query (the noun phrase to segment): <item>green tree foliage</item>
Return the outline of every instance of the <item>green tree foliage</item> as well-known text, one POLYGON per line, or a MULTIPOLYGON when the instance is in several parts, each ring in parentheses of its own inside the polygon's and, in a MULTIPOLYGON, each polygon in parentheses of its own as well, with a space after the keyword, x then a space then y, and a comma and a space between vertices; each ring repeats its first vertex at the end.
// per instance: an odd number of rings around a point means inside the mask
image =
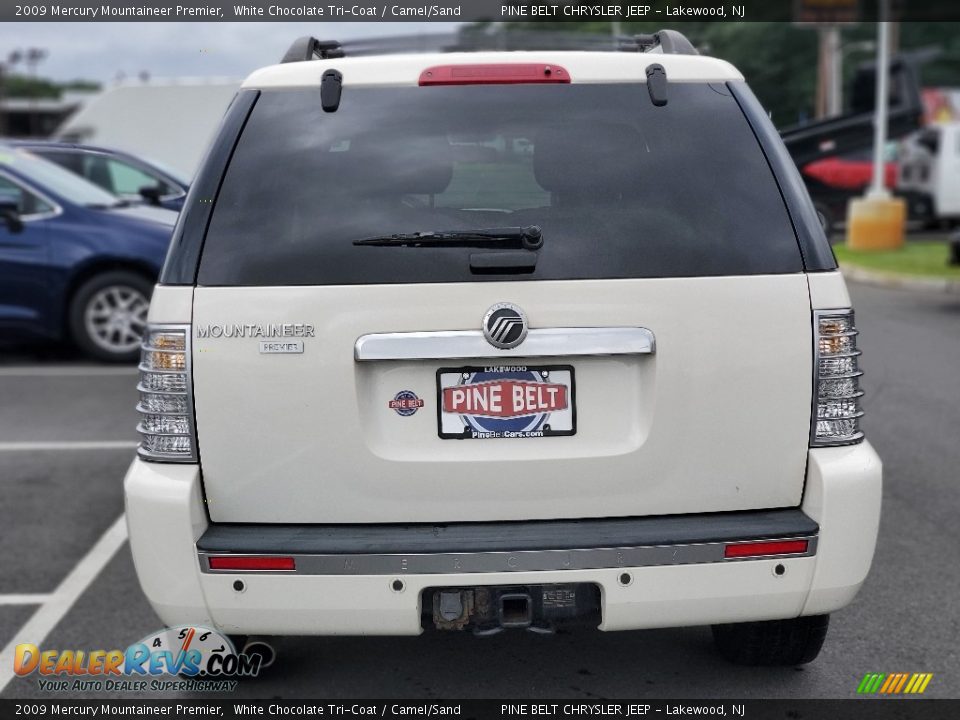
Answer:
POLYGON ((79 79, 63 83, 57 83, 44 78, 35 78, 20 74, 10 74, 3 77, 3 86, 4 95, 8 97, 33 98, 48 98, 55 99, 59 98, 64 90, 98 90, 101 86, 97 82, 79 79))
POLYGON ((9 97, 34 98, 57 98, 61 95, 56 85, 47 79, 33 78, 17 74, 12 74, 4 78, 4 86, 5 95, 9 97))

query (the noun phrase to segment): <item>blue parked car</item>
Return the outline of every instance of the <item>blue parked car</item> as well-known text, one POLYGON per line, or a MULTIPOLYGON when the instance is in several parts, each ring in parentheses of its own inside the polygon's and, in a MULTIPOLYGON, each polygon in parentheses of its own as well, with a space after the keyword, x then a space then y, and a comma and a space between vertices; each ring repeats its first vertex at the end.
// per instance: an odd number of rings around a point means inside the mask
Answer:
POLYGON ((0 337, 6 339, 16 335, 73 340, 85 353, 106 361, 131 361, 137 358, 141 333, 145 326, 150 295, 166 253, 177 213, 161 208, 134 205, 23 149, 0 145, 0 337))
POLYGON ((8 141, 11 146, 24 148, 81 176, 110 193, 127 200, 152 204, 179 211, 189 188, 189 182, 174 170, 123 151, 90 145, 36 140, 8 141))

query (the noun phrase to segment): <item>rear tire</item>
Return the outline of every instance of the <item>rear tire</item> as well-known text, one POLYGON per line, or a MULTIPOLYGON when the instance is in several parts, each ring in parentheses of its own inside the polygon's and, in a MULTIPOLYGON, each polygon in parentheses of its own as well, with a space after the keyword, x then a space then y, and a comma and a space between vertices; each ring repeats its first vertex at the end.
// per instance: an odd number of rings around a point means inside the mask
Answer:
POLYGON ((227 637, 233 644, 236 654, 241 654, 248 639, 248 635, 227 635, 227 637))
POLYGON ((145 330, 150 297, 152 292, 152 283, 143 276, 131 271, 117 270, 102 273, 88 280, 80 286, 74 295, 68 310, 68 319, 71 336, 78 347, 87 355, 106 362, 134 362, 138 359, 140 338, 145 330))
POLYGON ((797 665, 812 662, 818 655, 825 639, 830 615, 818 615, 785 620, 713 625, 712 630, 715 643, 722 656, 732 663, 753 666, 772 666, 797 665))

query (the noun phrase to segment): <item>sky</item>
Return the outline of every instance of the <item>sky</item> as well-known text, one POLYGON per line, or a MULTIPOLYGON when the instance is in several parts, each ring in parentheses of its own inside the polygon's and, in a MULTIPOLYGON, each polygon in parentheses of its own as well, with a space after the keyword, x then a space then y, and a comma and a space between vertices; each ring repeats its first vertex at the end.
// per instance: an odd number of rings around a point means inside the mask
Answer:
MULTIPOLYGON (((74 23, 0 23, 0 61, 5 61, 11 51, 34 47, 47 49, 49 55, 37 68, 37 75, 63 81, 79 78, 110 82, 122 73, 129 81, 145 71, 155 78, 184 77, 227 77, 241 79, 256 68, 278 62, 294 39, 304 35, 338 40, 397 35, 451 32, 461 23, 433 22, 322 23, 286 22, 205 23, 201 22, 165 23, 78 22, 74 23)), ((14 71, 25 72, 22 64, 14 71)))

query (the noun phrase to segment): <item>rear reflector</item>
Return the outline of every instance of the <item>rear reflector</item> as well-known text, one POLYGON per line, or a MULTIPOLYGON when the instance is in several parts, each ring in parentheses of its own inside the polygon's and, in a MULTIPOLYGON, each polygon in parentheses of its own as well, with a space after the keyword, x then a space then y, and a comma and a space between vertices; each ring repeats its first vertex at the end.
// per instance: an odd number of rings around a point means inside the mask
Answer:
POLYGON ((472 65, 447 65, 430 67, 422 72, 419 79, 419 86, 444 85, 563 83, 570 83, 570 75, 565 69, 557 65, 539 64, 474 64, 472 65))
POLYGON ((238 571, 261 570, 295 570, 295 562, 293 557, 257 556, 218 556, 209 558, 209 566, 211 570, 234 570, 238 571))
POLYGON ((739 543, 725 546, 724 558, 734 558, 807 553, 808 540, 791 540, 789 541, 770 541, 739 543))

